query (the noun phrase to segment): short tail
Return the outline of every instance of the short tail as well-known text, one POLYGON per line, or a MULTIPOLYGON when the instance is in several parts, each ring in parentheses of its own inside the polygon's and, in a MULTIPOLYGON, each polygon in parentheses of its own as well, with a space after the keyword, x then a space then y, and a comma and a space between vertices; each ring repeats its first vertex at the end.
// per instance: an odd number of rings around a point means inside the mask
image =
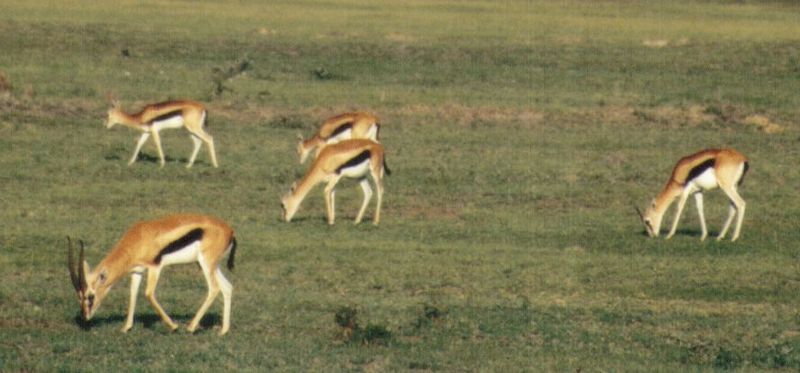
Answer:
POLYGON ((230 243, 229 242, 230 252, 228 257, 227 268, 232 271, 234 268, 234 262, 235 254, 237 246, 237 241, 234 236, 233 238, 232 236, 230 243))
POLYGON ((738 182, 737 186, 741 186, 743 184, 745 176, 747 173, 749 169, 749 162, 745 161, 744 164, 744 168, 741 176, 738 182))
POLYGON ((391 175, 391 170, 389 169, 385 159, 384 157, 383 163, 383 167, 386 175, 391 175))

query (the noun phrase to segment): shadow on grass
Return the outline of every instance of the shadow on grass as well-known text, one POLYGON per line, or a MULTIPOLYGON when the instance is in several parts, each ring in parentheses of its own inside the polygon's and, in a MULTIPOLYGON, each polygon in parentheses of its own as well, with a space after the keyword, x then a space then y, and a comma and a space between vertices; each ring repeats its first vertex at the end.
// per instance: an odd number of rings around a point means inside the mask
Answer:
MULTIPOLYGON (((82 330, 87 331, 95 327, 110 325, 112 326, 117 325, 121 329, 125 322, 126 316, 122 315, 116 315, 104 317, 96 317, 89 321, 84 320, 80 314, 74 317, 75 322, 82 330)), ((137 325, 141 325, 147 329, 154 329, 159 327, 158 324, 163 324, 161 318, 156 314, 146 314, 144 315, 138 315, 134 317, 134 329, 137 325)), ((217 314, 206 313, 201 321, 198 330, 194 333, 201 333, 206 330, 209 330, 215 326, 221 326, 221 317, 217 314)), ((194 316, 194 314, 181 314, 179 315, 170 315, 179 326, 179 329, 185 328, 194 316)))

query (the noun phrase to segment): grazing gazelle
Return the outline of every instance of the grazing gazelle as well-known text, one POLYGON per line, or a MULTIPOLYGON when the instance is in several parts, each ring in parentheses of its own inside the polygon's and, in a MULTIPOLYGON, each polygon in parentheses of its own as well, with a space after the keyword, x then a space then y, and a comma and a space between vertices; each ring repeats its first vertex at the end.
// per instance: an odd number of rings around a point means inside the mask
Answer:
POLYGON ((227 265, 229 269, 233 268, 236 243, 233 230, 223 221, 209 216, 202 215, 180 214, 149 221, 141 221, 132 226, 98 265, 92 270, 84 259, 84 246, 82 241, 77 263, 71 239, 68 243, 68 264, 72 283, 78 295, 84 320, 90 320, 111 287, 127 274, 132 274, 128 312, 122 331, 126 332, 132 328, 138 289, 143 275, 147 271, 146 297, 160 317, 171 331, 179 327, 163 309, 156 299, 155 292, 161 271, 165 266, 195 262, 199 264, 208 286, 207 297, 188 326, 189 332, 194 332, 209 307, 221 291, 224 302, 222 324, 220 335, 227 333, 230 325, 232 286, 224 276, 219 266, 224 254, 229 251, 227 265))
POLYGON ((152 136, 158 152, 161 168, 166 164, 159 132, 163 129, 175 129, 183 127, 190 133, 194 146, 187 168, 192 167, 203 142, 207 145, 213 166, 218 167, 213 138, 205 131, 207 111, 202 103, 186 100, 170 101, 146 105, 139 113, 129 114, 123 111, 118 101, 114 100, 105 124, 106 128, 111 128, 116 124, 121 124, 138 130, 142 132, 128 165, 135 163, 142 147, 151 135, 152 136))
POLYGON ((658 196, 653 201, 644 213, 636 209, 647 230, 648 236, 655 237, 659 236, 661 223, 664 214, 673 201, 679 197, 679 200, 671 229, 666 238, 670 238, 675 234, 685 203, 689 196, 694 195, 697 206, 702 231, 701 240, 705 239, 708 234, 704 217, 702 192, 708 190, 720 187, 730 201, 729 214, 716 240, 723 239, 736 215, 737 221, 732 238, 734 242, 739 236, 745 210, 745 202, 737 192, 737 187, 742 183, 749 166, 747 158, 736 150, 730 149, 707 149, 680 159, 675 166, 669 179, 658 196))
POLYGON ((319 183, 327 182, 324 193, 328 224, 334 224, 335 214, 334 208, 335 204, 334 187, 344 177, 358 179, 364 195, 364 199, 358 214, 355 220, 355 224, 360 223, 372 195, 372 189, 368 180, 368 176, 372 178, 377 190, 377 198, 376 209, 373 224, 379 225, 383 190, 382 181, 384 174, 390 174, 390 170, 386 166, 384 158, 384 149, 382 145, 374 141, 366 139, 350 139, 331 145, 325 146, 314 161, 305 175, 300 181, 293 184, 290 191, 282 197, 282 216, 285 221, 289 222, 310 190, 319 183))
POLYGON ((317 132, 310 139, 305 139, 300 135, 298 135, 300 141, 297 147, 297 151, 300 158, 300 163, 304 163, 312 150, 317 149, 317 156, 322 146, 334 144, 340 141, 348 139, 370 139, 378 142, 380 125, 379 120, 375 115, 364 112, 352 112, 341 114, 327 119, 320 126, 317 132))

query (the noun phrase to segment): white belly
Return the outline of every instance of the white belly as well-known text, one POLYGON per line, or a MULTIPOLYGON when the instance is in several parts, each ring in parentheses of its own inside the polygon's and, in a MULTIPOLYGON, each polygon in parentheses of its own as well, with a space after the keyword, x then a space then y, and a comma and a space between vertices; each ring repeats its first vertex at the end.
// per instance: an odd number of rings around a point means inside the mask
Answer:
POLYGON ((165 129, 177 129, 183 127, 184 123, 183 116, 178 115, 165 120, 153 122, 152 127, 157 131, 165 129))
POLYGON ((706 170, 689 183, 699 189, 704 190, 714 189, 714 188, 718 187, 718 184, 714 168, 712 167, 706 170))
POLYGON ((161 260, 161 265, 165 266, 173 264, 182 264, 196 262, 198 259, 200 251, 200 247, 201 241, 195 241, 180 249, 169 254, 163 256, 161 260))
POLYGON ((363 162, 357 165, 350 167, 342 169, 340 175, 350 178, 362 178, 368 173, 369 169, 369 163, 370 165, 369 158, 363 162))

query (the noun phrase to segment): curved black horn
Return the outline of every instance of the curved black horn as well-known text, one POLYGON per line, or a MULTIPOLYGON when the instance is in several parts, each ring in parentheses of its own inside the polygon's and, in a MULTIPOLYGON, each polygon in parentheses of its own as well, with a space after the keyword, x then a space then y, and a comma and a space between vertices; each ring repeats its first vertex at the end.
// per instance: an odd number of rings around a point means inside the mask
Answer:
POLYGON ((84 242, 81 240, 79 240, 80 248, 78 268, 77 269, 80 287, 80 290, 83 291, 87 289, 86 276, 84 262, 85 264, 84 246, 84 242))
POLYGON ((635 210, 639 216, 642 221, 644 221, 644 216, 642 212, 638 207, 634 205, 635 206, 633 206, 635 210))
POLYGON ((71 281, 76 291, 80 291, 80 280, 77 271, 77 267, 75 261, 74 254, 74 250, 71 239, 68 235, 67 237, 68 243, 68 265, 71 281))

